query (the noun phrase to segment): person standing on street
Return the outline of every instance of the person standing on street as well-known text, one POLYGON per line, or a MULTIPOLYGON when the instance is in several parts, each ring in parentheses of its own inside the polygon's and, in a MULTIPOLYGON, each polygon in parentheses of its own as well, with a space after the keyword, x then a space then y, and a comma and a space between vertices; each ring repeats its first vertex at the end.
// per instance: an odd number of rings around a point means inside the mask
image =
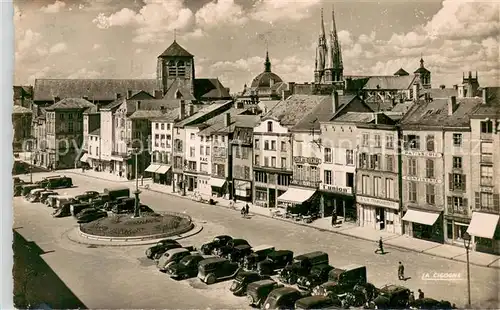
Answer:
POLYGON ((379 253, 380 252, 381 254, 385 254, 383 247, 383 241, 381 236, 378 242, 378 247, 375 252, 375 253, 379 253))
MULTIPOLYGON (((400 262, 399 261, 398 272, 398 276, 399 280, 403 280, 405 279, 404 274, 404 265, 400 262)), ((420 293, 420 290, 419 291, 420 293)))
POLYGON ((414 292, 412 290, 410 293, 409 300, 411 306, 411 302, 412 304, 415 300, 414 292))
POLYGON ((424 298, 424 294, 422 290, 420 289, 418 289, 418 294, 419 292, 418 299, 423 299, 424 298))
POLYGON ((245 207, 245 214, 248 215, 249 213, 249 204, 247 203, 245 207))
POLYGON ((336 225, 338 217, 337 216, 336 212, 334 211, 332 215, 332 226, 336 225))

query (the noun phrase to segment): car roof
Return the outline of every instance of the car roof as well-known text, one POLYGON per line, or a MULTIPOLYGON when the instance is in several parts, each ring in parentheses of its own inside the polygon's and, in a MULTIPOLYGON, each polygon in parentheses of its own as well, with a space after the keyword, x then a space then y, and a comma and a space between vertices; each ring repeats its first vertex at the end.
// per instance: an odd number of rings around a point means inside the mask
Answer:
POLYGON ((232 237, 228 235, 217 235, 219 236, 215 236, 214 239, 217 238, 228 238, 232 239, 232 237))
POLYGON ((213 263, 228 261, 227 259, 220 257, 211 257, 213 258, 208 258, 203 260, 200 262, 200 266, 207 265, 213 263))
POLYGON ((301 292, 295 288, 291 287, 283 287, 275 289, 270 293, 274 295, 283 294, 288 294, 294 292, 301 292))
POLYGON ((389 285, 385 285, 379 289, 385 291, 389 292, 393 292, 403 290, 409 290, 406 287, 394 284, 387 284, 389 285))
POLYGON ((299 301, 303 303, 312 303, 320 301, 330 300, 330 297, 322 295, 316 295, 314 296, 310 296, 302 298, 297 301, 299 301))
POLYGON ((171 255, 183 252, 189 252, 189 250, 184 248, 173 248, 175 249, 171 249, 165 252, 168 253, 170 255, 171 255))
POLYGON ((262 245, 259 245, 252 248, 253 251, 258 251, 270 249, 274 249, 276 247, 269 245, 265 245, 266 244, 262 245))
POLYGON ((335 269, 347 270, 351 270, 361 268, 366 268, 366 266, 357 264, 351 264, 341 267, 335 269))
POLYGON ((33 193, 40 192, 46 191, 45 190, 47 189, 40 188, 36 188, 30 191, 33 193))
POLYGON ((271 279, 263 279, 265 280, 261 280, 254 282, 253 282, 248 285, 252 284, 254 286, 261 286, 270 285, 275 283, 277 282, 271 279))
POLYGON ((314 256, 318 256, 326 254, 325 252, 321 251, 316 251, 312 252, 303 254, 300 255, 295 257, 296 258, 300 258, 300 259, 313 257, 314 256))

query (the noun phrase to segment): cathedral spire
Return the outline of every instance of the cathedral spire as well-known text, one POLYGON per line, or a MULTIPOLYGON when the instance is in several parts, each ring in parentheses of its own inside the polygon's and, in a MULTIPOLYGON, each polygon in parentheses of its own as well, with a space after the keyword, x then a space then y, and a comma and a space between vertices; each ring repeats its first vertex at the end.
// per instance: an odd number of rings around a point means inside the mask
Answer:
POLYGON ((266 49, 265 67, 265 72, 271 72, 271 62, 270 62, 268 50, 266 49))
POLYGON ((332 19, 331 30, 330 37, 331 35, 332 55, 332 59, 333 67, 338 69, 343 68, 343 63, 340 45, 337 32, 335 18, 335 13, 333 5, 332 7, 332 19))
POLYGON ((321 38, 325 38, 326 37, 324 23, 324 18, 323 9, 321 9, 321 17, 320 34, 320 41, 321 39, 321 38))

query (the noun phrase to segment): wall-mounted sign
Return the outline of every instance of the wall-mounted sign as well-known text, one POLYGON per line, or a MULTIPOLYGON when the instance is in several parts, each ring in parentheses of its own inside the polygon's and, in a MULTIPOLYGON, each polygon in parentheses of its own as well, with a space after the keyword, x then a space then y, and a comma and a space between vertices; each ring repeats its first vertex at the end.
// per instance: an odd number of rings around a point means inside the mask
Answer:
POLYGON ((480 192, 494 193, 493 192, 493 188, 489 187, 480 187, 480 192))
POLYGON ((430 152, 424 151, 403 151, 403 155, 410 156, 429 157, 439 158, 443 156, 442 155, 441 153, 430 152))
POLYGON ((208 160, 208 158, 206 157, 200 157, 200 161, 205 162, 209 161, 208 160))
POLYGON ((441 184, 442 182, 443 181, 438 179, 424 178, 413 176, 402 176, 402 178, 403 180, 421 182, 435 184, 441 184))
POLYGON ((327 191, 330 191, 339 193, 343 194, 352 195, 352 188, 350 187, 337 186, 328 184, 322 184, 322 188, 327 191))
POLYGON ((293 159, 295 163, 300 164, 306 163, 314 165, 317 165, 321 163, 321 159, 320 158, 310 157, 298 156, 294 156, 293 159))
POLYGON ((357 196, 356 198, 357 202, 364 204, 366 204, 383 207, 392 209, 399 210, 399 203, 382 199, 375 198, 371 197, 361 196, 357 196))

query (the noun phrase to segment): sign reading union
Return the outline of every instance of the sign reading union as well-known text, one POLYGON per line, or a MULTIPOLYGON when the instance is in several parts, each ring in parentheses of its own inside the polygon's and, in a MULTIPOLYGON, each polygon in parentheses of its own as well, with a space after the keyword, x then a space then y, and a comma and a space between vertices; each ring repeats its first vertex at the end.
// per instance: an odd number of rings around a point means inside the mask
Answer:
POLYGON ((441 184, 442 182, 443 181, 438 179, 424 178, 413 176, 402 176, 402 178, 403 180, 412 181, 429 183, 436 184, 441 184))
POLYGON ((365 204, 367 204, 384 207, 392 209, 399 210, 399 203, 382 199, 379 199, 371 197, 361 196, 357 196, 356 198, 358 202, 365 204))
POLYGON ((350 187, 337 186, 326 184, 322 184, 324 190, 341 193, 343 194, 352 195, 352 188, 350 187))

